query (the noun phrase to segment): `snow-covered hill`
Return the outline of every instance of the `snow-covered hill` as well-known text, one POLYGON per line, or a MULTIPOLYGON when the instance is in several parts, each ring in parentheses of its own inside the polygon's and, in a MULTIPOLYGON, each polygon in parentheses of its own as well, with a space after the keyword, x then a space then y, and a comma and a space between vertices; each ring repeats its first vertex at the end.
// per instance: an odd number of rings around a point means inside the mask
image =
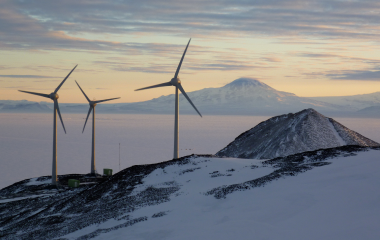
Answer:
POLYGON ((380 180, 378 172, 380 165, 380 149, 355 146, 342 147, 308 152, 265 161, 249 159, 238 159, 218 158, 211 156, 190 156, 157 164, 135 166, 125 169, 104 182, 94 186, 84 185, 79 188, 58 192, 47 185, 48 177, 22 181, 0 191, 0 233, 3 239, 116 239, 190 239, 240 239, 376 239, 380 237, 378 225, 380 218, 380 212, 378 184, 380 180))
POLYGON ((372 146, 379 146, 379 143, 373 141, 349 129, 331 118, 326 117, 313 109, 306 109, 294 114, 291 113, 270 118, 238 136, 236 139, 223 149, 215 154, 220 157, 231 157, 261 159, 268 159, 276 157, 281 157, 302 152, 315 150, 325 148, 329 148, 347 145, 372 146))

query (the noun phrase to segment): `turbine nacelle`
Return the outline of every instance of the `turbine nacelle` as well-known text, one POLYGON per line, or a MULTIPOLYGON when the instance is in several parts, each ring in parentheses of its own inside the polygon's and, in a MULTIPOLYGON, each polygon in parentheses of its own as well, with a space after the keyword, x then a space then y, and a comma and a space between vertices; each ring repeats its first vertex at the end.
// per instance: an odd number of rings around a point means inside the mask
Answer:
POLYGON ((186 47, 181 59, 174 76, 169 82, 167 82, 151 86, 138 89, 134 90, 137 91, 161 87, 171 86, 175 86, 177 88, 176 91, 179 90, 192 106, 198 114, 202 117, 202 116, 190 99, 187 95, 181 84, 181 81, 179 77, 179 72, 184 58, 187 50, 190 43, 191 39, 190 39, 186 47))
POLYGON ((172 78, 170 82, 173 86, 177 86, 181 84, 180 78, 176 77, 178 78, 172 78))
POLYGON ((97 104, 98 103, 104 102, 116 99, 119 99, 119 97, 117 98, 105 99, 103 100, 91 101, 80 86, 77 81, 75 81, 81 91, 89 103, 90 107, 88 113, 84 126, 82 132, 83 133, 89 116, 92 110, 93 111, 94 111, 95 114, 95 107, 97 104))
POLYGON ((58 99, 59 97, 59 95, 57 93, 53 92, 49 95, 50 99, 54 100, 53 101, 58 99))

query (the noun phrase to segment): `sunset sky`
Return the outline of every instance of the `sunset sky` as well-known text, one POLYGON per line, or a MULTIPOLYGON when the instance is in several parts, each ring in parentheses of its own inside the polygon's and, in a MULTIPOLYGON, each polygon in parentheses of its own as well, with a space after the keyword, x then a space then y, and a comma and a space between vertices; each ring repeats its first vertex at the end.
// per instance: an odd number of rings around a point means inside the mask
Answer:
POLYGON ((80 64, 59 92, 61 102, 87 102, 75 83, 75 79, 91 99, 122 97, 117 102, 136 102, 174 93, 174 86, 137 92, 134 89, 168 81, 172 78, 188 40, 192 39, 180 73, 183 88, 188 92, 210 87, 220 87, 240 77, 255 78, 280 91, 292 92, 299 96, 337 96, 369 93, 380 91, 380 1, 290 0, 228 0, 156 1, 152 0, 126 1, 93 0, 33 1, 0 0, 0 100, 11 100, 50 101, 40 97, 18 92, 19 89, 44 93, 51 93, 75 65, 80 64))

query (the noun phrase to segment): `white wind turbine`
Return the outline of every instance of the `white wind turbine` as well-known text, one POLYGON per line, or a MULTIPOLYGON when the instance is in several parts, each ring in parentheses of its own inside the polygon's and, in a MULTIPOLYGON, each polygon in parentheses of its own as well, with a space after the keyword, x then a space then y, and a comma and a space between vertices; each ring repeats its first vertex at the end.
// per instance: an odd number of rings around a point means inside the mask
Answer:
POLYGON ((178 142, 179 130, 178 122, 179 118, 179 107, 178 90, 180 90, 185 97, 201 117, 202 117, 201 113, 199 112, 186 93, 181 85, 181 82, 179 77, 178 76, 181 66, 191 39, 191 37, 186 47, 182 57, 175 73, 174 78, 172 78, 170 82, 168 82, 143 88, 138 89, 134 90, 136 91, 153 88, 169 86, 175 86, 175 117, 174 138, 174 151, 173 158, 176 159, 179 157, 178 148, 179 150, 179 140, 178 142))
POLYGON ((59 95, 57 93, 58 91, 70 75, 75 69, 78 66, 76 65, 64 79, 55 90, 55 91, 50 94, 45 94, 26 91, 18 90, 21 92, 27 93, 44 97, 52 99, 54 102, 54 119, 53 140, 53 149, 52 170, 52 184, 56 184, 58 182, 57 173, 57 117, 56 119, 57 113, 57 111, 64 130, 66 135, 66 132, 64 124, 61 115, 59 107, 58 102, 59 95))
POLYGON ((102 100, 95 101, 91 101, 79 85, 76 81, 75 81, 79 88, 82 92, 89 103, 90 107, 88 113, 82 132, 83 133, 89 116, 91 112, 92 111, 93 111, 92 120, 92 144, 91 163, 91 174, 96 174, 95 154, 95 107, 97 104, 98 103, 104 102, 116 99, 119 99, 120 97, 102 100))

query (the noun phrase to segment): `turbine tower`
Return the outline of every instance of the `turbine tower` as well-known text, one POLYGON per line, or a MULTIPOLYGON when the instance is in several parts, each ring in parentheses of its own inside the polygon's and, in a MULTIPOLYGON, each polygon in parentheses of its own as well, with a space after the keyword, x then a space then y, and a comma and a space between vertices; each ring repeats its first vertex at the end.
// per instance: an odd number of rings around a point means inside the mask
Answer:
POLYGON ((173 78, 168 82, 147 87, 143 88, 137 89, 134 91, 138 91, 146 89, 161 87, 170 86, 174 86, 175 88, 175 116, 174 137, 174 151, 173 158, 176 159, 180 156, 178 151, 179 147, 179 142, 178 138, 179 134, 179 128, 178 124, 179 118, 179 106, 178 91, 179 89, 188 101, 193 107, 200 116, 202 117, 201 113, 199 112, 186 93, 181 84, 180 78, 178 76, 181 66, 191 39, 191 37, 186 47, 173 78))
POLYGON ((91 162, 91 174, 96 174, 95 154, 95 107, 97 104, 98 103, 104 102, 116 99, 119 99, 120 97, 102 100, 96 101, 91 101, 85 93, 77 82, 78 81, 75 81, 79 88, 82 92, 89 103, 90 107, 88 113, 82 132, 83 133, 89 116, 91 112, 92 111, 93 111, 92 120, 92 143, 91 162))
POLYGON ((53 140, 53 149, 52 170, 52 184, 57 184, 58 180, 57 175, 57 111, 65 133, 66 135, 66 132, 64 124, 61 115, 59 107, 58 102, 59 95, 57 93, 58 91, 70 75, 75 69, 78 66, 76 65, 64 79, 55 90, 55 91, 49 94, 45 94, 33 92, 18 90, 21 92, 27 93, 52 99, 54 102, 54 109, 53 140))

